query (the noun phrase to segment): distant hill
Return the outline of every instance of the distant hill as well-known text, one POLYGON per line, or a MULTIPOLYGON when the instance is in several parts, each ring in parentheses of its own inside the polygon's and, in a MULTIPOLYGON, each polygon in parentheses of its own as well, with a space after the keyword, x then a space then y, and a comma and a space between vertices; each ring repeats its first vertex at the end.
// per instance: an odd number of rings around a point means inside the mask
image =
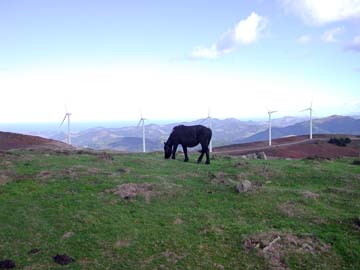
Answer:
MULTIPOLYGON (((112 128, 98 127, 89 129, 72 134, 72 142, 74 146, 96 149, 107 149, 134 152, 142 151, 142 129, 135 126, 112 128)), ((242 143, 267 140, 268 136, 268 121, 242 121, 234 118, 222 119, 212 119, 213 143, 213 147, 242 143)), ((356 119, 352 117, 335 115, 326 118, 314 119, 314 123, 313 130, 314 134, 360 134, 360 119, 356 119)), ((283 137, 305 135, 309 133, 309 124, 308 117, 294 117, 288 116, 272 120, 272 136, 274 139, 283 137)), ((146 145, 147 151, 155 151, 162 150, 164 141, 166 141, 174 126, 181 124, 188 125, 198 125, 196 124, 208 125, 208 120, 204 119, 200 119, 192 122, 182 122, 163 125, 155 124, 146 125, 146 145)), ((54 134, 51 138, 62 141, 66 141, 66 132, 54 134)))
MULTIPOLYGON (((131 127, 111 128, 98 127, 85 130, 72 135, 72 144, 79 147, 86 147, 94 149, 109 149, 127 151, 133 151, 137 152, 142 150, 142 129, 135 126, 129 126, 131 127)), ((242 121, 232 118, 222 120, 213 118, 212 121, 212 128, 213 132, 214 146, 224 145, 233 143, 235 139, 242 139, 264 130, 265 130, 268 124, 251 121, 242 121)), ((161 150, 163 147, 163 142, 165 142, 170 134, 174 126, 181 124, 188 125, 195 125, 199 124, 208 125, 207 119, 201 119, 191 122, 183 122, 164 125, 150 124, 146 126, 145 130, 147 150, 152 151, 161 150)), ((66 140, 66 133, 59 133, 52 137, 54 139, 64 141, 66 140)))
MULTIPOLYGON (((360 134, 360 119, 356 119, 346 116, 342 116, 334 115, 329 117, 313 120, 313 134, 345 134, 356 135, 360 134)), ((272 127, 272 137, 273 139, 290 136, 296 136, 309 134, 309 121, 305 121, 296 124, 284 127, 272 127)), ((243 139, 237 140, 237 143, 243 143, 259 141, 266 141, 268 138, 268 131, 267 129, 258 133, 243 139)))
POLYGON ((244 155, 252 153, 265 152, 267 156, 271 157, 288 158, 327 158, 350 157, 357 157, 359 154, 359 150, 360 136, 331 134, 323 134, 319 135, 315 135, 311 141, 306 135, 300 136, 285 137, 276 139, 273 140, 273 144, 270 148, 267 141, 262 141, 230 145, 214 148, 214 153, 233 155, 244 155), (334 136, 339 137, 348 137, 351 139, 351 143, 345 147, 335 145, 328 143, 329 139, 334 136))
POLYGON ((21 149, 29 148, 33 148, 60 149, 73 149, 73 147, 61 142, 36 136, 25 135, 16 133, 6 132, 0 132, 0 150, 21 149))

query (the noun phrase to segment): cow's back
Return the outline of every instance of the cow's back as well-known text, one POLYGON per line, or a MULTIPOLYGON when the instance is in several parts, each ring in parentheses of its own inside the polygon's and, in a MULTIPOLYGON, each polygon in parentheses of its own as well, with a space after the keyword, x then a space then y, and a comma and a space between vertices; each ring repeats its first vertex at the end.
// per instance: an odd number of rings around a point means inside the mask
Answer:
POLYGON ((212 133, 210 129, 201 125, 188 126, 180 125, 173 128, 173 137, 179 144, 183 144, 190 147, 193 147, 200 143, 202 140, 206 140, 210 141, 212 133))

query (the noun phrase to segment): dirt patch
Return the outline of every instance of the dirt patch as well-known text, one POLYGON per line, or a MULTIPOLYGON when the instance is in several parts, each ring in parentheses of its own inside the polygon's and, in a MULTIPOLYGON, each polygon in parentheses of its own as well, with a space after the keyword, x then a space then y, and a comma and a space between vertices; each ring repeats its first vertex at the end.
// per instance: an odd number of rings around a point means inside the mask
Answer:
POLYGON ((119 248, 128 247, 132 244, 131 243, 129 240, 119 240, 115 243, 114 247, 115 245, 115 248, 119 248))
POLYGON ((223 224, 219 224, 217 225, 209 225, 204 227, 199 230, 200 234, 223 234, 225 229, 225 226, 223 224))
POLYGON ((175 264, 180 260, 181 260, 186 256, 184 255, 179 255, 174 252, 167 250, 166 251, 161 253, 162 256, 166 258, 166 261, 170 263, 175 264))
POLYGON ((98 160, 105 161, 113 161, 114 159, 112 155, 108 153, 104 152, 102 154, 101 152, 98 156, 98 160))
POLYGON ((300 216, 304 214, 304 210, 300 207, 295 202, 291 201, 289 202, 283 203, 278 206, 278 209, 284 214, 289 217, 295 217, 300 216))
POLYGON ((36 248, 32 249, 28 252, 29 256, 31 254, 36 254, 40 252, 40 249, 36 248))
POLYGON ((118 195, 123 199, 126 200, 130 200, 135 199, 136 196, 142 196, 144 197, 146 202, 150 201, 152 197, 156 196, 158 193, 155 189, 156 184, 152 183, 128 183, 126 184, 122 184, 117 186, 116 188, 105 190, 106 193, 112 193, 118 195))
POLYGON ((209 175, 210 182, 213 184, 218 184, 228 186, 232 185, 234 183, 226 174, 222 172, 219 172, 215 174, 211 173, 209 175))
POLYGON ((12 260, 2 260, 4 261, 0 261, 0 269, 11 269, 16 268, 16 263, 12 260))
POLYGON ((290 268, 286 264, 285 260, 289 255, 298 254, 311 254, 315 255, 319 254, 328 253, 331 249, 330 245, 323 243, 314 236, 297 236, 289 233, 269 232, 265 232, 252 236, 244 241, 244 248, 249 251, 251 250, 256 251, 257 255, 264 258, 269 265, 269 269, 285 270, 290 268))
POLYGON ((304 198, 309 199, 317 199, 321 196, 319 194, 309 191, 303 191, 302 193, 304 197, 304 198))
POLYGON ((4 174, 0 174, 0 186, 3 185, 4 185, 10 181, 8 176, 4 174))
POLYGON ((116 174, 118 175, 122 175, 130 172, 130 169, 126 168, 119 168, 116 170, 116 174))
POLYGON ((240 181, 245 180, 247 180, 249 175, 248 173, 242 172, 237 175, 236 176, 236 180, 240 181))
POLYGON ((70 232, 65 232, 63 236, 61 237, 64 239, 66 239, 72 237, 74 234, 74 232, 68 231, 70 232))
POLYGON ((65 254, 61 255, 57 254, 59 255, 54 256, 53 258, 54 262, 55 262, 61 265, 67 265, 75 261, 74 259, 65 254))
POLYGON ((174 222, 173 223, 173 224, 178 225, 182 224, 183 222, 183 220, 179 218, 176 218, 174 222))

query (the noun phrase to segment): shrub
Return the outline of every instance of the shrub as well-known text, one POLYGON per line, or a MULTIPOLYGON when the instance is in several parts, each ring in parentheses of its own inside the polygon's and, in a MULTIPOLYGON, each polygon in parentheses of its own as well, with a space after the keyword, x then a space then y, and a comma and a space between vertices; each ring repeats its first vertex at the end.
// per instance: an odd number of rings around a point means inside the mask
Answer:
POLYGON ((347 144, 351 143, 351 139, 347 137, 346 138, 342 138, 344 137, 339 138, 334 137, 329 139, 328 143, 337 145, 338 146, 345 147, 347 144))

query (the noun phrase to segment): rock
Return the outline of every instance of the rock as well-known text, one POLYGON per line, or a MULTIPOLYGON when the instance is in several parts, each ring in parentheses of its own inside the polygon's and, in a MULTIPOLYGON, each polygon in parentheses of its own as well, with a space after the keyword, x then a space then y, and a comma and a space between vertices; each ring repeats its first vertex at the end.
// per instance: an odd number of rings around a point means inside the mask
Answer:
POLYGON ((252 188, 252 183, 248 180, 243 180, 235 186, 235 188, 236 192, 240 193, 244 193, 250 191, 252 188))
POLYGON ((55 262, 61 265, 67 265, 75 261, 74 259, 70 257, 65 254, 61 255, 57 254, 59 255, 54 256, 53 259, 55 262))
POLYGON ((70 231, 65 233, 64 232, 63 238, 66 239, 71 237, 75 234, 74 233, 70 231))
POLYGON ((266 160, 267 160, 267 156, 265 152, 260 152, 255 155, 257 155, 257 159, 266 160))
POLYGON ((247 154, 246 157, 248 159, 253 159, 251 160, 257 159, 257 157, 256 153, 250 153, 252 154, 247 154))
POLYGON ((14 261, 10 260, 2 260, 4 261, 0 261, 0 269, 12 269, 16 267, 16 265, 14 261))

